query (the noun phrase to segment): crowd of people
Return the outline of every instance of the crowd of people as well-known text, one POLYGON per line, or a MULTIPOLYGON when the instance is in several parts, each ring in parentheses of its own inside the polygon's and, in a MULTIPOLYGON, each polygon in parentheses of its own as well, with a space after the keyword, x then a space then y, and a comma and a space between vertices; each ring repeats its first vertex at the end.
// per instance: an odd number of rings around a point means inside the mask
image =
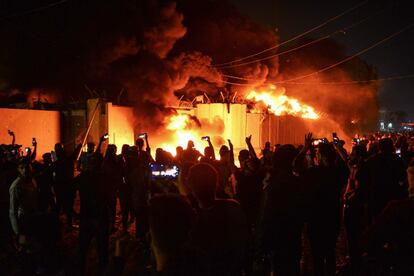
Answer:
POLYGON ((113 260, 118 254, 110 250, 110 235, 118 231, 125 235, 135 234, 134 238, 148 257, 142 265, 148 268, 148 275, 271 275, 337 275, 336 248, 340 228, 345 228, 348 256, 348 263, 340 269, 346 275, 378 275, 390 271, 396 275, 414 275, 414 136, 407 134, 375 134, 354 139, 349 153, 345 148, 345 142, 334 135, 333 139, 315 139, 311 133, 307 134, 303 145, 279 144, 272 146, 268 141, 259 155, 255 152, 250 136, 246 138, 246 148, 239 151, 236 163, 233 146, 230 140, 219 148, 219 159, 215 155, 215 150, 208 136, 203 154, 195 149, 193 141, 188 141, 187 148, 177 147, 175 156, 159 147, 152 158, 148 135, 137 139, 134 146, 124 145, 119 155, 114 144, 105 145, 105 153, 100 152, 108 136, 102 136, 98 144, 88 143, 85 152, 80 144, 69 154, 61 142, 49 153, 43 154, 41 160, 36 160, 37 142, 33 137, 32 147, 23 149, 15 143, 15 134, 9 131, 13 143, 0 146, 0 179, 1 245, 12 244, 16 254, 26 255, 24 268, 19 271, 20 275, 57 275, 62 269, 56 259, 63 233, 79 230, 77 252, 78 275, 82 275, 88 272, 88 255, 95 239, 99 264, 98 275, 121 275, 123 270, 123 263, 113 260), (166 168, 179 167, 179 174, 164 179, 153 177, 152 168, 158 164, 166 168), (305 240, 308 244, 311 258, 309 262, 310 271, 302 264, 305 240), (73 206, 77 199, 80 203, 79 212, 73 206), (115 224, 118 213, 122 219, 120 225, 115 224))

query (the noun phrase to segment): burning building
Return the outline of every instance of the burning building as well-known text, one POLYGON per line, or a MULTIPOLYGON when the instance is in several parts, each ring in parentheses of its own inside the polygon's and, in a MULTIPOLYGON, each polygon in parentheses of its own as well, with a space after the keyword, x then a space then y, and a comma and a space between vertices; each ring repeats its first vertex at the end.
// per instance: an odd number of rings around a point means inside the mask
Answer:
POLYGON ((161 147, 171 152, 175 152, 175 146, 179 145, 185 148, 188 140, 193 140, 197 149, 202 150, 207 144, 201 140, 201 137, 207 135, 211 136, 212 143, 216 147, 226 144, 228 139, 232 142, 236 151, 246 148, 245 137, 252 135, 252 144, 258 150, 263 147, 268 140, 272 145, 289 143, 294 144, 303 143, 303 138, 308 129, 310 119, 306 119, 289 115, 285 115, 279 116, 272 113, 254 112, 249 112, 247 104, 239 104, 212 103, 208 104, 197 104, 193 109, 177 109, 178 114, 169 118, 170 122, 167 127, 172 131, 172 135, 167 139, 169 140, 162 143, 163 137, 155 137, 156 140, 161 139, 160 144, 161 147), (198 123, 193 123, 195 119, 198 123))
MULTIPOLYGON (((302 143, 304 135, 310 128, 318 116, 311 107, 301 105, 296 100, 288 98, 282 95, 280 99, 275 99, 279 104, 258 101, 254 108, 247 103, 212 103, 182 104, 174 108, 174 114, 165 117, 165 125, 149 132, 151 147, 160 147, 174 154, 177 146, 186 147, 189 140, 193 141, 197 149, 202 151, 207 144, 201 140, 201 136, 210 136, 212 142, 216 149, 231 140, 236 152, 241 149, 246 148, 245 137, 252 135, 252 144, 259 151, 268 140, 272 144, 283 144, 287 143, 296 144, 302 143), (260 104, 264 105, 267 109, 260 109, 260 104), (281 110, 279 114, 275 112, 281 110)), ((123 144, 132 144, 139 133, 148 131, 139 126, 139 120, 134 115, 132 107, 120 106, 94 99, 88 101, 88 110, 87 115, 90 125, 87 131, 86 141, 98 141, 100 136, 105 133, 109 133, 109 143, 117 145, 119 151, 123 144)))
POLYGON ((202 151, 207 144, 201 140, 202 136, 210 136, 213 144, 217 148, 231 140, 236 152, 246 147, 245 137, 252 135, 252 144, 258 151, 268 141, 274 144, 281 144, 288 143, 297 144, 302 143, 303 136, 309 128, 309 124, 315 119, 309 114, 317 115, 306 110, 310 108, 282 95, 280 99, 254 92, 254 97, 264 97, 260 100, 256 99, 253 107, 248 103, 213 103, 181 104, 173 108, 173 113, 164 118, 165 124, 157 127, 154 132, 141 127, 139 118, 134 112, 134 107, 117 105, 100 99, 91 99, 81 108, 68 110, 54 111, 27 109, 0 109, 0 114, 3 114, 3 128, 15 130, 19 142, 30 147, 31 137, 37 137, 39 144, 39 157, 43 153, 52 150, 55 143, 61 141, 71 150, 77 143, 98 142, 100 137, 105 133, 109 134, 108 144, 116 144, 119 153, 123 144, 133 145, 136 137, 141 132, 149 132, 151 145, 175 153, 176 146, 186 147, 188 141, 193 140, 198 150, 202 151), (299 109, 305 110, 301 119, 299 109), (262 110, 260 105, 266 106, 262 110))
MULTIPOLYGON (((236 151, 246 147, 245 137, 252 135, 252 144, 257 150, 264 147, 266 142, 273 144, 298 144, 303 143, 304 133, 314 129, 313 122, 320 119, 320 115, 310 106, 301 103, 296 99, 286 96, 283 89, 270 84, 267 90, 251 91, 238 101, 235 94, 232 101, 217 103, 211 102, 207 103, 187 104, 187 109, 180 106, 176 109, 178 113, 165 118, 166 129, 170 131, 156 138, 159 145, 170 152, 174 152, 176 144, 185 147, 188 140, 194 141, 197 149, 202 150, 206 145, 200 138, 206 135, 210 135, 214 146, 219 147, 231 140, 236 151)), ((227 99, 223 95, 223 101, 227 99)))

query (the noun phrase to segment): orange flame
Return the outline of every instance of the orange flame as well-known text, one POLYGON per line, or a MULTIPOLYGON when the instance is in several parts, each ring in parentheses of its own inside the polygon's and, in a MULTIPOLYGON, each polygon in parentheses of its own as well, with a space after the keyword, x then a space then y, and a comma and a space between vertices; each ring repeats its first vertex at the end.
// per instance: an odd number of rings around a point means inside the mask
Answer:
MULTIPOLYGON (((195 121, 187 114, 176 114, 166 118, 165 120, 166 128, 169 133, 167 142, 161 144, 160 147, 174 155, 176 154, 176 147, 180 146, 185 149, 189 140, 193 141, 196 149, 202 152, 207 143, 201 140, 202 135, 212 135, 212 133, 205 133, 206 129, 195 123, 195 121)), ((286 96, 284 88, 282 88, 271 85, 267 91, 263 91, 257 92, 253 90, 248 94, 246 98, 265 105, 268 110, 276 115, 285 115, 287 114, 308 119, 317 119, 320 117, 311 106, 301 103, 296 99, 286 96)), ((260 112, 259 107, 252 111, 255 112, 260 112)))
POLYGON ((176 153, 176 147, 179 146, 183 147, 185 149, 189 140, 193 141, 196 149, 202 152, 205 145, 203 145, 199 131, 192 123, 189 116, 185 114, 178 114, 167 118, 166 117, 167 129, 172 132, 172 135, 168 142, 161 145, 161 148, 175 155, 176 153))
MULTIPOLYGON (((246 98, 258 102, 265 104, 269 111, 277 115, 286 115, 286 114, 300 117, 308 119, 318 119, 319 116, 312 107, 301 103, 296 99, 284 95, 284 88, 277 88, 273 85, 269 86, 270 91, 263 91, 257 92, 254 90, 250 91, 246 98)), ((254 112, 258 112, 258 110, 254 110, 254 112)))

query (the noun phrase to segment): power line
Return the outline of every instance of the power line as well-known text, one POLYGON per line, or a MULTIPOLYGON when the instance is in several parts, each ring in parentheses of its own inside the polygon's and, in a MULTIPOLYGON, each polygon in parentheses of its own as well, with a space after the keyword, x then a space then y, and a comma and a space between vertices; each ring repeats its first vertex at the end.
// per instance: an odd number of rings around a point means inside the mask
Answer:
POLYGON ((221 80, 220 81, 221 83, 226 84, 241 86, 252 86, 251 84, 243 83, 237 83, 229 81, 221 80))
POLYGON ((306 35, 316 30, 341 17, 362 6, 366 4, 369 0, 366 0, 346 10, 340 14, 335 16, 316 26, 292 38, 279 44, 273 46, 251 55, 247 56, 231 61, 223 63, 217 64, 216 64, 211 65, 217 67, 227 65, 241 61, 261 54, 275 49, 281 46, 293 41, 306 35))
MULTIPOLYGON (((348 85, 362 83, 376 82, 397 80, 408 79, 414 78, 414 74, 407 74, 409 75, 404 75, 385 77, 375 79, 363 80, 346 81, 318 82, 289 82, 284 84, 287 85, 304 85, 308 84, 321 85, 319 84, 326 85, 348 85)), ((251 84, 247 84, 231 82, 227 81, 222 81, 223 83, 235 85, 246 86, 251 86, 251 84)), ((275 83, 271 83, 274 84, 279 84, 279 82, 275 83)))
MULTIPOLYGON (((410 79, 414 78, 414 74, 410 74, 406 75, 402 75, 389 77, 385 77, 374 79, 365 80, 343 81, 335 81, 319 82, 315 81, 309 82, 311 81, 305 82, 290 82, 284 84, 286 85, 297 85, 312 84, 316 85, 320 84, 327 85, 344 85, 351 84, 366 83, 373 82, 390 81, 399 80, 410 79)), ((235 85, 246 86, 251 86, 251 84, 245 83, 238 83, 226 81, 222 81, 223 83, 235 85)), ((278 83, 272 83, 275 84, 280 84, 278 83)), ((258 81, 260 80, 255 80, 258 81)))
POLYGON ((0 18, 0 21, 6 20, 11 18, 21 16, 30 14, 48 9, 62 4, 68 1, 69 0, 62 0, 55 2, 39 7, 29 10, 18 13, 16 13, 0 18))
POLYGON ((414 74, 411 74, 407 75, 402 75, 398 76, 386 77, 374 79, 364 80, 360 80, 337 82, 334 81, 330 82, 290 82, 285 84, 285 85, 289 85, 291 84, 295 85, 314 84, 333 85, 345 85, 349 84, 366 83, 373 82, 388 81, 406 79, 414 78, 414 74))
MULTIPOLYGON (((380 10, 380 11, 363 19, 348 26, 343 28, 341 28, 329 34, 322 37, 309 42, 298 46, 291 49, 280 52, 269 56, 258 59, 253 60, 226 66, 217 67, 217 69, 224 69, 238 67, 258 62, 271 59, 303 48, 317 43, 339 34, 351 29, 361 24, 371 18, 384 11, 385 10, 380 10)), ((226 76, 231 77, 237 79, 242 79, 244 78, 228 75, 226 76)), ((249 79, 244 79, 247 80, 249 79)))
MULTIPOLYGON (((329 70, 346 62, 368 51, 389 40, 400 34, 405 31, 413 27, 414 23, 412 23, 393 33, 368 47, 360 51, 353 55, 352 55, 333 64, 318 70, 308 74, 292 78, 287 80, 272 82, 272 84, 280 84, 291 83, 320 73, 329 70)), ((244 84, 229 82, 229 84, 247 86, 249 86, 249 84, 244 84)), ((260 81, 262 80, 254 79, 248 79, 251 81, 260 81)))
MULTIPOLYGON (((225 69, 238 67, 254 63, 262 61, 271 59, 275 57, 283 55, 300 49, 305 47, 316 43, 327 39, 328 38, 332 36, 330 35, 326 35, 326 36, 299 46, 282 52, 274 54, 270 56, 241 63, 230 65, 219 67, 215 67, 218 69, 225 69)), ((230 74, 229 77, 231 77, 230 74)))
POLYGON ((281 83, 285 83, 302 79, 315 75, 328 70, 344 63, 368 51, 389 40, 400 34, 405 31, 412 27, 414 23, 411 23, 398 31, 388 36, 383 39, 364 49, 351 56, 344 59, 336 63, 316 71, 306 75, 294 78, 287 80, 285 80, 281 83))

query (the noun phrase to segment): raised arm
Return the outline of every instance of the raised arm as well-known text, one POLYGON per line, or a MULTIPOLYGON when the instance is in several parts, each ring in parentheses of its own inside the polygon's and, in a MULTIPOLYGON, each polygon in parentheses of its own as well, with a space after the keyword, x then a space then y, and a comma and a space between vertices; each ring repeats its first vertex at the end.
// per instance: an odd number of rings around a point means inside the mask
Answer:
POLYGON ((151 154, 151 150, 148 138, 148 134, 145 134, 145 135, 146 151, 148 155, 150 160, 148 161, 151 163, 155 163, 155 159, 153 158, 151 154))
POLYGON ((230 152, 230 161, 233 166, 235 166, 234 163, 235 163, 234 160, 234 148, 232 143, 230 139, 228 139, 229 146, 230 152))
POLYGON ((251 139, 252 135, 251 135, 247 137, 246 138, 245 140, 248 147, 249 152, 251 157, 255 159, 258 159, 255 151, 254 148, 251 143, 251 139))
POLYGON ((146 148, 146 152, 149 154, 151 154, 151 150, 148 138, 148 134, 146 134, 145 137, 146 148))
POLYGON ((209 136, 206 137, 208 137, 207 140, 208 144, 212 151, 212 160, 216 160, 214 147, 213 146, 211 140, 209 136))
POLYGON ((103 134, 105 135, 101 136, 97 147, 95 151, 95 153, 101 153, 101 149, 102 143, 108 139, 108 134, 103 134))
POLYGON ((9 135, 12 136, 12 143, 11 143, 13 147, 15 144, 15 135, 13 131, 9 130, 8 131, 9 135))
POLYGON ((341 143, 333 143, 335 149, 338 155, 342 160, 346 164, 348 161, 348 156, 346 151, 343 147, 341 143))
MULTIPOLYGON (((312 133, 309 133, 305 135, 304 147, 302 149, 296 157, 293 162, 293 171, 298 174, 302 174, 307 167, 305 163, 306 162, 305 158, 306 158, 307 151, 311 149, 312 143, 312 133)), ((311 163, 313 164, 313 160, 310 160, 311 163)))
POLYGON ((30 156, 30 162, 33 162, 35 160, 37 153, 37 142, 35 138, 33 138, 32 143, 33 147, 34 147, 33 151, 30 156))

